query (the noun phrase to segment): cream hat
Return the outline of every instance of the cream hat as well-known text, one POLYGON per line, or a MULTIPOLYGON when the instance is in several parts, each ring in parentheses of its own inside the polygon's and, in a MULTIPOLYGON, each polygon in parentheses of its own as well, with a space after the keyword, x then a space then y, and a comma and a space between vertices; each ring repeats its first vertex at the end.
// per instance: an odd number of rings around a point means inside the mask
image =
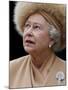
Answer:
POLYGON ((45 15, 48 19, 49 23, 54 24, 54 26, 60 30, 61 34, 61 42, 60 40, 61 44, 60 50, 62 50, 65 46, 65 39, 66 35, 65 37, 66 31, 66 20, 65 22, 66 18, 66 5, 62 4, 55 4, 45 3, 41 3, 27 2, 17 2, 14 10, 14 22, 16 25, 17 30, 21 35, 23 31, 23 27, 27 18, 32 14, 38 11, 40 11, 40 10, 45 12, 45 15))

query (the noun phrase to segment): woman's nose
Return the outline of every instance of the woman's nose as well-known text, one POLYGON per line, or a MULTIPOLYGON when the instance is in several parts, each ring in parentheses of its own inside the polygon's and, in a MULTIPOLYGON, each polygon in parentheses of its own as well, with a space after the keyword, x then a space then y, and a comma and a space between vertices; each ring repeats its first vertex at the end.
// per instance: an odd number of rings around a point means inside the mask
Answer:
POLYGON ((32 36, 32 27, 30 27, 30 28, 25 31, 24 30, 25 35, 32 36))

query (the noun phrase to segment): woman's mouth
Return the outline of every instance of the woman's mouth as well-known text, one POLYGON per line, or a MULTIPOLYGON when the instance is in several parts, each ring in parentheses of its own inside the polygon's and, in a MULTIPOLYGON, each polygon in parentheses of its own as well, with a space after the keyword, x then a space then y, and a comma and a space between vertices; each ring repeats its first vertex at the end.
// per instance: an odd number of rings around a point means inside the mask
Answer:
POLYGON ((25 43, 30 44, 35 44, 35 42, 31 40, 25 40, 25 43))

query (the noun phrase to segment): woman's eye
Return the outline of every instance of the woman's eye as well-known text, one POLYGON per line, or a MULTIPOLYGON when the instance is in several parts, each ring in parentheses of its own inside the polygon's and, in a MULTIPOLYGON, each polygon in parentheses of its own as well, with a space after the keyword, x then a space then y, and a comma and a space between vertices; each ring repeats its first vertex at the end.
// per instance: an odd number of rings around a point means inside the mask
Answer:
POLYGON ((40 29, 40 26, 34 26, 34 29, 40 29))
POLYGON ((25 27, 30 27, 30 24, 24 24, 26 25, 23 27, 27 28, 25 27))

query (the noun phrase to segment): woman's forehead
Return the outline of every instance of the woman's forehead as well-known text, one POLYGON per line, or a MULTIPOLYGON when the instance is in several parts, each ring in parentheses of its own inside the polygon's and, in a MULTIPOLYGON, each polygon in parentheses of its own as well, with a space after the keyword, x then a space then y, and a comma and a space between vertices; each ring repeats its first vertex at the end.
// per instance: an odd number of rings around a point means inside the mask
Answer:
POLYGON ((43 16, 37 13, 34 14, 31 15, 31 17, 30 15, 26 21, 26 23, 32 23, 30 22, 37 24, 48 24, 48 23, 44 18, 43 16))

